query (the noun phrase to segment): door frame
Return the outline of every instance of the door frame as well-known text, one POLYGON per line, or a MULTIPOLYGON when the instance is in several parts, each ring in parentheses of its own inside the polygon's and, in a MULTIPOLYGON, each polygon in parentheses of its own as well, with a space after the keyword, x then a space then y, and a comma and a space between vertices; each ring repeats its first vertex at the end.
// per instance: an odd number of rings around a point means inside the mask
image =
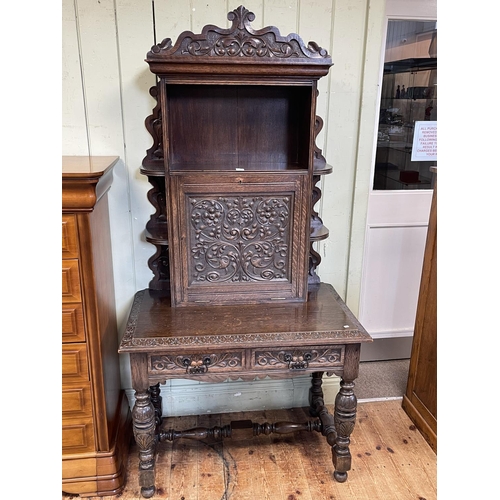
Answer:
MULTIPOLYGON (((388 24, 390 20, 396 20, 401 19, 429 21, 437 20, 437 0, 387 0, 383 29, 383 33, 379 63, 379 84, 376 102, 377 110, 375 118, 372 155, 365 227, 359 299, 359 318, 363 324, 368 294, 365 279, 367 275, 367 255, 370 248, 370 241, 371 231, 376 228, 388 227, 401 228, 416 228, 427 227, 433 190, 425 190, 405 191, 401 190, 385 191, 375 191, 373 188, 378 127, 380 112, 382 86, 388 24), (401 212, 397 212, 383 222, 377 221, 378 217, 391 206, 397 206, 402 208, 401 212), (411 207, 416 210, 408 210, 408 204, 403 201, 405 197, 412 197, 411 207)), ((367 361, 390 359, 402 359, 410 357, 413 338, 413 327, 393 330, 369 332, 375 340, 371 345, 366 344, 361 351, 361 361, 367 361)), ((425 243, 425 237, 422 246, 422 263, 425 243)))

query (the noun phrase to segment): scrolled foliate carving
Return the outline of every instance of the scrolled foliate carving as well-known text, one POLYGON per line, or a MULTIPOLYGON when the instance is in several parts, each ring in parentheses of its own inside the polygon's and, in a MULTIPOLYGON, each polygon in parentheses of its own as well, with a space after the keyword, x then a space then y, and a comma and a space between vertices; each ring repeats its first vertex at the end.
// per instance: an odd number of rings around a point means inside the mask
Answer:
POLYGON ((324 59, 329 57, 326 50, 311 42, 306 46, 300 37, 296 34, 290 34, 286 37, 282 36, 276 27, 267 27, 257 31, 252 28, 251 23, 255 18, 255 14, 241 6, 229 13, 227 17, 233 24, 228 30, 211 25, 204 26, 201 34, 197 35, 187 31, 182 33, 174 46, 168 38, 151 48, 148 58, 154 59, 156 55, 226 58, 283 59, 299 58, 304 59, 324 59))
POLYGON ((190 237, 190 274, 192 282, 242 282, 272 280, 289 280, 289 260, 290 218, 292 200, 291 196, 246 196, 190 198, 190 211, 189 218, 191 222, 190 237))
POLYGON ((193 353, 195 354, 177 355, 165 355, 151 356, 150 365, 150 369, 152 373, 181 370, 188 374, 202 374, 206 373, 210 370, 217 369, 228 369, 237 368, 242 366, 242 353, 225 353, 215 354, 193 353))
POLYGON ((313 348, 309 349, 302 349, 255 352, 255 360, 257 367, 273 367, 280 368, 287 367, 292 370, 303 369, 307 369, 311 363, 316 367, 336 365, 342 362, 342 348, 313 348))

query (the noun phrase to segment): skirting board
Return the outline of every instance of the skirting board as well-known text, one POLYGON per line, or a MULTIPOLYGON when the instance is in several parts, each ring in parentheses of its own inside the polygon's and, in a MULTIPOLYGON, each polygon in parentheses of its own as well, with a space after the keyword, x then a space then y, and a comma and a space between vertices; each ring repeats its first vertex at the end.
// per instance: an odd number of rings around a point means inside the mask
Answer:
POLYGON ((374 338, 373 343, 366 343, 361 345, 360 360, 361 362, 368 361, 377 361, 403 359, 410 359, 413 340, 413 336, 405 336, 407 337, 391 338, 374 338))
MULTIPOLYGON (((272 410, 305 407, 309 405, 309 389, 311 385, 311 375, 307 375, 283 380, 264 379, 249 382, 241 381, 228 381, 220 383, 209 383, 186 380, 170 380, 160 386, 162 401, 163 417, 193 415, 212 413, 225 413, 247 411, 272 410)), ((340 377, 334 376, 328 377, 324 375, 323 380, 323 391, 326 404, 333 404, 340 387, 340 377)), ((125 390, 131 409, 135 402, 134 389, 125 390)))

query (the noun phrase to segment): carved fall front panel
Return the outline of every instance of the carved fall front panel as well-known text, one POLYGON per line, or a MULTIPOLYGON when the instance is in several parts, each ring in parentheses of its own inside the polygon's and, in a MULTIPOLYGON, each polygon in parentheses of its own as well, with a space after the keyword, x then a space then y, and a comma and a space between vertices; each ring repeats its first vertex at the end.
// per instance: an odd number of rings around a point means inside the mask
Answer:
POLYGON ((290 281, 290 220, 293 209, 293 195, 280 193, 276 196, 272 195, 251 194, 226 196, 192 196, 188 197, 190 227, 189 232, 189 274, 191 284, 204 282, 217 283, 257 282, 262 281, 290 281))

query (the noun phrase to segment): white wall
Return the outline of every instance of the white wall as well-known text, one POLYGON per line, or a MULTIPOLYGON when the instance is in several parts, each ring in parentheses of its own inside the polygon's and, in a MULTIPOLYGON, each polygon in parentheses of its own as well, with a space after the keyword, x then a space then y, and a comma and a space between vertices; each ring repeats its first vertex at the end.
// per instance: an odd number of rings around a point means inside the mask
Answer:
MULTIPOLYGON (((110 194, 110 211, 118 326, 122 336, 134 292, 147 287, 152 276, 146 262, 156 249, 145 241, 143 230, 153 210, 146 195, 151 186, 139 170, 146 151, 153 143, 143 124, 156 102, 148 94, 155 80, 143 58, 154 43, 168 37, 174 41, 183 30, 200 32, 205 23, 228 27, 227 13, 240 5, 243 0, 192 0, 184 2, 132 0, 63 0, 62 103, 62 155, 119 155, 121 160, 115 169, 114 181, 110 194)), ((317 246, 323 260, 317 272, 323 281, 331 283, 357 315, 358 310, 367 201, 373 152, 385 0, 248 0, 242 4, 255 13, 254 29, 275 24, 284 36, 291 32, 298 33, 306 42, 312 40, 329 51, 334 63, 329 76, 320 80, 317 114, 324 119, 324 127, 316 143, 335 171, 323 179, 320 216, 330 231, 330 238, 317 246)), ((122 357, 122 387, 130 389, 130 370, 127 357, 122 357)), ((175 386, 171 384, 164 388, 170 398, 175 397, 175 386)), ((260 396, 255 399, 255 406, 268 404, 260 396)), ((282 381, 283 390, 294 386, 291 381, 282 381)), ((257 395, 265 380, 254 384, 257 395)), ((179 413, 191 411, 188 403, 179 413)), ((333 377, 328 383, 338 383, 333 377)))

